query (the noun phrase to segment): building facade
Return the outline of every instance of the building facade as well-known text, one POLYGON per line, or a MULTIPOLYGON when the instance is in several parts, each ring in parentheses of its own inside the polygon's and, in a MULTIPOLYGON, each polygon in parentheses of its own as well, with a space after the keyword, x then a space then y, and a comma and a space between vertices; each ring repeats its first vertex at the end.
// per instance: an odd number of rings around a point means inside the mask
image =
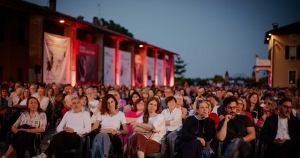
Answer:
POLYGON ((76 18, 60 13, 55 10, 55 1, 50 1, 50 7, 44 7, 20 0, 2 0, 0 3, 0 81, 45 82, 55 81, 55 78, 49 79, 47 75, 56 71, 56 73, 60 72, 63 77, 65 83, 78 84, 90 83, 139 85, 140 86, 163 85, 172 86, 174 83, 174 55, 178 54, 147 43, 121 34, 101 26, 97 23, 91 23, 83 20, 83 17, 76 18), (58 45, 60 39, 67 39, 66 50, 61 50, 61 54, 58 50, 61 46, 58 45), (61 68, 62 60, 67 60, 65 66, 61 68), (111 61, 109 66, 107 66, 107 60, 111 61))
POLYGON ((256 72, 256 79, 258 82, 258 71, 264 70, 268 70, 269 86, 272 87, 297 87, 297 80, 299 79, 300 71, 300 21, 282 27, 278 27, 278 23, 273 23, 273 29, 265 33, 264 39, 264 43, 268 45, 268 49, 269 59, 265 60, 261 60, 256 57, 256 64, 255 68, 256 72))

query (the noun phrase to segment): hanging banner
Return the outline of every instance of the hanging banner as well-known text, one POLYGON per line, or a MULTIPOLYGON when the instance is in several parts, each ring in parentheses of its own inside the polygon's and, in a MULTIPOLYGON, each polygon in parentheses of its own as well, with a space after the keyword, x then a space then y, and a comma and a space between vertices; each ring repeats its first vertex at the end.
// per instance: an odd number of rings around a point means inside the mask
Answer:
POLYGON ((115 50, 114 48, 104 47, 104 84, 116 85, 115 84, 115 50))
POLYGON ((131 85, 132 81, 131 83, 131 53, 129 52, 123 51, 119 52, 121 53, 121 57, 120 72, 120 85, 131 85))
POLYGON ((66 84, 70 83, 70 38, 68 37, 61 36, 44 32, 44 49, 43 70, 43 81, 46 83, 53 83, 53 82, 57 83, 66 84))
POLYGON ((135 57, 134 75, 135 79, 134 78, 135 82, 135 86, 142 86, 143 84, 143 68, 142 57, 140 55, 136 54, 135 57))
POLYGON ((163 85, 164 84, 163 75, 163 65, 164 61, 160 59, 158 59, 157 62, 158 66, 157 64, 158 68, 158 79, 157 84, 159 85, 163 85))
POLYGON ((170 86, 171 80, 171 70, 172 64, 171 60, 166 60, 166 85, 169 86, 170 86))
POLYGON ((154 58, 150 57, 147 57, 147 61, 148 65, 147 70, 147 84, 148 86, 152 86, 153 85, 155 81, 155 77, 153 76, 155 76, 154 69, 155 71, 154 66, 154 58))
POLYGON ((79 84, 88 83, 97 83, 98 79, 98 45, 84 42, 80 41, 75 41, 75 43, 77 47, 78 53, 77 51, 76 62, 76 83, 81 83, 79 84))

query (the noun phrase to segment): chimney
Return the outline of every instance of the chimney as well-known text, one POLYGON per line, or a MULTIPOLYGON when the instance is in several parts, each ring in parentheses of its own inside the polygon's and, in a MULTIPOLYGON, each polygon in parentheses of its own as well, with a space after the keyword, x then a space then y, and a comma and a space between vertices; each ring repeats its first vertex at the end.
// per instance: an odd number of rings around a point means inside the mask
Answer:
POLYGON ((273 28, 273 29, 277 29, 279 24, 275 22, 272 24, 273 28))
POLYGON ((49 0, 49 8, 54 11, 56 11, 56 0, 49 0))
POLYGON ((99 26, 99 21, 97 17, 94 17, 93 20, 93 24, 97 26, 99 26))
POLYGON ((77 19, 83 21, 84 17, 82 16, 78 16, 77 19))

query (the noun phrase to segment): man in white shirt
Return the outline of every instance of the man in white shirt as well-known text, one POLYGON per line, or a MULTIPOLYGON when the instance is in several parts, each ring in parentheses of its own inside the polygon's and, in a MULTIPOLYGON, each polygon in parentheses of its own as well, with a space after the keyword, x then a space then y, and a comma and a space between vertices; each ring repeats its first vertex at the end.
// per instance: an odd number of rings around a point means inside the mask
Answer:
POLYGON ((262 129, 261 138, 264 143, 267 143, 267 147, 265 153, 265 158, 292 158, 297 157, 297 154, 300 137, 300 120, 291 114, 292 108, 292 100, 289 98, 283 98, 279 101, 278 105, 279 115, 273 115, 267 118, 262 129))
POLYGON ((49 146, 46 150, 45 152, 38 156, 38 158, 48 158, 46 157, 52 158, 53 153, 55 152, 55 157, 65 157, 64 154, 64 150, 67 148, 77 148, 80 138, 79 134, 80 135, 82 135, 91 131, 90 113, 81 110, 83 105, 78 97, 74 97, 71 101, 72 102, 71 106, 72 110, 68 111, 64 116, 57 128, 58 133, 51 142, 49 146))

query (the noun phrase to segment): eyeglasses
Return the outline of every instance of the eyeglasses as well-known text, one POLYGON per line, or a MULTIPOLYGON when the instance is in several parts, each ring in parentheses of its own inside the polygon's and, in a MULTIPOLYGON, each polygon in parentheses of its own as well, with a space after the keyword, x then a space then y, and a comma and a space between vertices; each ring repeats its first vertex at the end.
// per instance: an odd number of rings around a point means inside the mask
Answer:
POLYGON ((285 107, 283 108, 291 110, 292 108, 292 106, 281 105, 283 106, 281 107, 285 107))
POLYGON ((237 108, 235 107, 237 106, 232 107, 229 106, 225 108, 232 110, 237 108))
POLYGON ((268 105, 272 105, 272 102, 267 102, 268 105))

